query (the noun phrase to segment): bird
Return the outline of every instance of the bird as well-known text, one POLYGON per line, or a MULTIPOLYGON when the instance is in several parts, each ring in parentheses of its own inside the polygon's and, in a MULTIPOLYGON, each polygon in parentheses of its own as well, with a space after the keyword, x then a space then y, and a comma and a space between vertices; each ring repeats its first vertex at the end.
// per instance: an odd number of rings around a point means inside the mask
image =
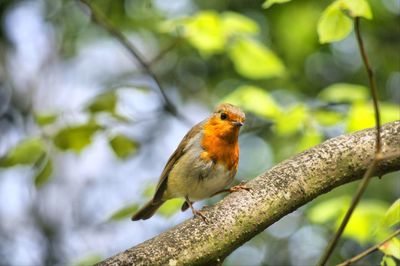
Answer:
POLYGON ((225 188, 233 181, 237 171, 239 159, 239 146, 238 139, 240 128, 244 125, 245 119, 245 114, 240 108, 228 103, 222 103, 217 106, 209 117, 192 127, 184 137, 176 149, 167 162, 160 176, 154 195, 147 204, 146 204, 131 217, 132 221, 143 220, 149 219, 165 201, 175 198, 184 198, 185 200, 181 208, 182 212, 191 207, 194 217, 199 216, 205 220, 206 219, 202 212, 193 207, 194 202, 208 198, 223 192, 233 192, 244 189, 251 190, 242 183, 228 189, 225 188))

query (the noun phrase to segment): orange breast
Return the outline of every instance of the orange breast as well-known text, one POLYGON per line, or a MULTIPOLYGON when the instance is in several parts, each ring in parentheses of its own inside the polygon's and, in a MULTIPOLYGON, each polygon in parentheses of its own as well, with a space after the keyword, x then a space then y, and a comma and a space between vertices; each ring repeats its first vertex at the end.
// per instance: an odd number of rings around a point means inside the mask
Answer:
POLYGON ((236 171, 237 169, 239 158, 239 151, 238 138, 239 130, 235 128, 229 127, 223 124, 219 123, 213 123, 213 121, 208 121, 204 126, 204 133, 203 138, 201 144, 205 152, 201 154, 201 158, 206 160, 208 159, 213 161, 217 163, 222 163, 229 171, 234 170, 236 171))

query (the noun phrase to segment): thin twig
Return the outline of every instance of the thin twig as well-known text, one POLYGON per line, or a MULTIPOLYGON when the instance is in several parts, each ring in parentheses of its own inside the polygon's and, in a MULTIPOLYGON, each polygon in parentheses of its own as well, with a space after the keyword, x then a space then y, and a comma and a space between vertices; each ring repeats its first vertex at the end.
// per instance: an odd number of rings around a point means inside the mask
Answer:
POLYGON ((354 210, 360 200, 362 195, 367 187, 371 176, 372 176, 378 161, 374 159, 369 167, 365 173, 358 188, 349 208, 346 213, 340 225, 333 238, 329 243, 325 250, 323 255, 318 263, 319 266, 324 266, 335 248, 354 210))
POLYGON ((366 69, 372 96, 375 116, 376 128, 377 133, 376 138, 376 152, 378 155, 381 151, 381 137, 380 139, 381 132, 380 111, 378 103, 378 95, 376 82, 373 71, 369 62, 369 60, 366 52, 364 46, 360 30, 360 18, 356 16, 354 26, 358 44, 363 62, 366 69))
POLYGON ((147 63, 149 67, 153 65, 160 60, 169 52, 172 50, 180 43, 181 39, 179 38, 177 38, 174 42, 167 47, 160 51, 157 55, 157 56, 152 59, 147 63))
POLYGON ((399 229, 390 235, 384 240, 378 244, 377 244, 361 253, 347 260, 342 263, 337 265, 338 266, 346 266, 358 261, 364 257, 379 249, 380 247, 393 238, 400 234, 400 229, 399 229))
POLYGON ((332 254, 341 236, 349 221, 352 214, 360 200, 368 185, 371 177, 373 176, 376 166, 379 160, 381 160, 381 142, 380 115, 378 101, 378 97, 376 83, 373 72, 368 59, 364 46, 360 31, 359 19, 357 16, 354 21, 354 25, 358 44, 361 55, 365 68, 366 68, 370 86, 371 94, 373 99, 374 105, 375 118, 376 128, 376 150, 374 158, 371 164, 365 173, 360 183, 355 195, 352 200, 351 204, 344 217, 338 229, 326 248, 318 263, 319 266, 325 265, 329 258, 332 254))
POLYGON ((136 48, 122 32, 109 22, 107 18, 104 15, 97 11, 96 7, 88 0, 79 0, 83 3, 90 9, 91 13, 91 17, 94 22, 106 30, 120 42, 132 55, 155 82, 164 100, 166 110, 175 116, 181 119, 187 123, 191 123, 186 117, 179 113, 177 109, 169 99, 164 90, 158 78, 152 70, 149 64, 145 61, 140 53, 136 48))

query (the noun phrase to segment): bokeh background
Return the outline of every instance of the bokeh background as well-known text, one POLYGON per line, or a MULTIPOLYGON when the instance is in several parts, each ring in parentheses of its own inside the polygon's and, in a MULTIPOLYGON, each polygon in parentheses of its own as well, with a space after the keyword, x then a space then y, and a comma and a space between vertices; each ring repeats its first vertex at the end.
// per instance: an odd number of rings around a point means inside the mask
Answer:
MULTIPOLYGON (((320 45, 316 26, 322 13, 332 1, 294 1, 264 9, 263 1, 153 0, 92 0, 94 9, 129 39, 160 82, 161 88, 171 102, 167 104, 154 78, 116 38, 92 20, 90 8, 78 1, 56 0, 0 0, 0 169, 0 265, 89 265, 144 241, 191 217, 191 212, 179 212, 180 200, 169 201, 152 219, 133 223, 129 217, 136 209, 150 198, 165 163, 189 128, 206 117, 217 103, 226 101, 242 106, 248 118, 240 136, 241 156, 237 180, 248 180, 288 157, 332 137, 375 125, 365 71, 361 61, 353 31, 342 41, 320 45)), ((356 184, 349 184, 330 192, 284 218, 238 249, 227 258, 223 265, 312 265, 316 262, 355 191, 356 184)), ((373 19, 361 21, 362 32, 377 79, 383 122, 399 120, 400 85, 400 8, 397 0, 370 1, 373 19)), ((372 181, 332 259, 333 264, 358 253, 386 236, 392 223, 385 220, 388 209, 400 194, 399 172, 372 181)), ((379 264, 385 254, 377 251, 359 264, 379 264)), ((195 205, 214 204, 222 197, 216 197, 195 205)), ((396 254, 387 250, 386 260, 394 261, 396 254)))

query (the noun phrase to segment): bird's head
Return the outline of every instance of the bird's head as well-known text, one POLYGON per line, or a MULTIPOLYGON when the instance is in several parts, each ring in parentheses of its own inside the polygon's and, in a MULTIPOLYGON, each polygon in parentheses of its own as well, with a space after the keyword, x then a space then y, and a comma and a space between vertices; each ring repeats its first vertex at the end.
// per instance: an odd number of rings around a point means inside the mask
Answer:
POLYGON ((243 111, 239 108, 231 104, 227 103, 222 103, 217 106, 211 116, 208 120, 205 126, 208 130, 212 131, 215 135, 226 138, 237 138, 239 131, 240 127, 244 125, 245 119, 245 115, 243 111))

